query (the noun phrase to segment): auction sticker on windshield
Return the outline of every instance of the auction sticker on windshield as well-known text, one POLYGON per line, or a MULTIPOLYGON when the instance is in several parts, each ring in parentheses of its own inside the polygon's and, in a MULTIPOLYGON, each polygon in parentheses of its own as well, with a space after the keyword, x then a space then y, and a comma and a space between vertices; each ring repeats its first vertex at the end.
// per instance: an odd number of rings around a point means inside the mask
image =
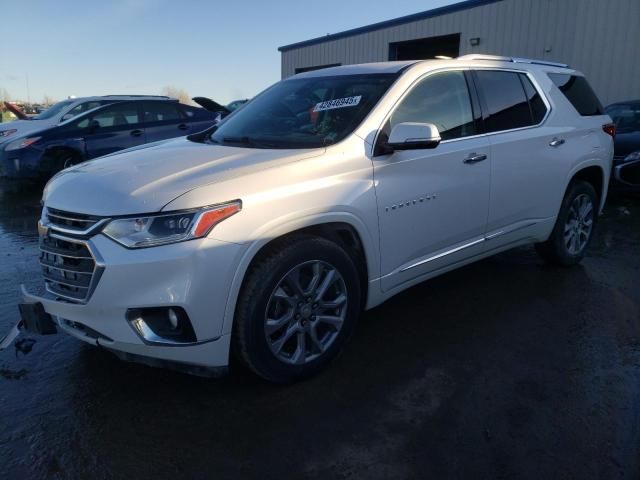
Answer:
POLYGON ((347 97, 325 101, 317 103, 314 108, 313 112, 316 112, 334 109, 341 108, 357 106, 360 102, 362 95, 347 97))

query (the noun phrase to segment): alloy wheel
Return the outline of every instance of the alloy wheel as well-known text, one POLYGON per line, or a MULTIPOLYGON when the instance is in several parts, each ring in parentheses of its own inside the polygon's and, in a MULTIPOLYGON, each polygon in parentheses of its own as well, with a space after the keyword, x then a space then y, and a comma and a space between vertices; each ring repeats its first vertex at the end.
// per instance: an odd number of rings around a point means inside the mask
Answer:
POLYGON ((298 264, 281 278, 270 296, 265 313, 265 333, 268 344, 273 354, 280 360, 288 364, 301 365, 308 363, 319 357, 334 343, 342 328, 347 312, 348 294, 343 277, 335 267, 323 261, 314 260, 298 264))
POLYGON ((580 194, 572 201, 564 228, 564 243, 568 252, 573 255, 577 255, 581 253, 587 245, 593 229, 594 211, 592 200, 587 194, 580 194))

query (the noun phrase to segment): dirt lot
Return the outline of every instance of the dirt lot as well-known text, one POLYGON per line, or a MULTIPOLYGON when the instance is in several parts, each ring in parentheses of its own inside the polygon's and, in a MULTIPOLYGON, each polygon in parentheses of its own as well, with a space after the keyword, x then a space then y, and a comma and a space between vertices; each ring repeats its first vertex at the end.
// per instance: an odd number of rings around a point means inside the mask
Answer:
MULTIPOLYGON (((610 200, 588 257, 580 268, 560 269, 542 265, 532 248, 517 249, 417 286, 364 315, 349 349, 326 372, 308 382, 284 388, 268 385, 238 368, 227 377, 216 381, 120 362, 114 356, 62 335, 37 338, 30 353, 9 350, 0 354, 0 478, 211 478, 258 479, 403 478, 554 478, 640 478, 640 197, 622 197, 610 200)), ((38 285, 36 219, 39 211, 37 194, 3 194, 0 200, 0 328, 3 333, 15 319, 19 284, 38 285)))

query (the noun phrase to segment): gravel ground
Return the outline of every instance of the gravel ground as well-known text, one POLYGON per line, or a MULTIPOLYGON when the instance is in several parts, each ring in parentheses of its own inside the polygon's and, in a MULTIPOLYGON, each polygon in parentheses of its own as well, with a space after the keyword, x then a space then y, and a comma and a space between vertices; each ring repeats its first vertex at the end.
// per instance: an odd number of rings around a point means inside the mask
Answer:
MULTIPOLYGON (((0 353, 0 479, 39 478, 154 478, 314 479, 541 478, 640 478, 640 197, 611 198, 587 258, 580 267, 562 269, 545 266, 530 247, 513 250, 414 287, 364 315, 346 352, 326 371, 312 380, 288 387, 272 387, 237 367, 226 378, 210 380, 119 361, 115 356, 63 335, 35 337, 31 352, 8 350, 0 353)), ((5 332, 16 319, 19 284, 39 285, 36 222, 38 195, 0 193, 0 332, 5 332)))

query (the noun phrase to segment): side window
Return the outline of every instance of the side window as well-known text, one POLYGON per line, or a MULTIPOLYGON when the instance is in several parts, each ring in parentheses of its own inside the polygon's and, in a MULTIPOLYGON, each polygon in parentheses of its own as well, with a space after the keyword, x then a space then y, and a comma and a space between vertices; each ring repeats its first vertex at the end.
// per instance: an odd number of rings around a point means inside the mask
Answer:
POLYGON ((101 105, 102 104, 98 101, 91 101, 93 102, 88 102, 82 103, 78 105, 71 110, 67 113, 73 116, 75 116, 79 114, 93 109, 101 105))
POLYGON ((539 124, 545 116, 547 112, 547 107, 541 97, 540 93, 535 88, 528 77, 524 74, 520 74, 520 78, 526 94, 530 106, 533 124, 539 124))
POLYGON ((129 125, 135 125, 140 123, 137 106, 135 103, 119 103, 105 108, 100 111, 95 113, 91 118, 92 121, 98 122, 100 128, 115 127, 125 127, 129 125))
POLYGON ((485 132, 493 132, 525 127, 540 122, 534 122, 527 97, 518 73, 512 72, 485 70, 487 71, 476 71, 476 77, 485 101, 487 111, 484 118, 485 132))
POLYGON ((145 123, 149 123, 173 121, 178 121, 182 119, 178 103, 176 102, 170 102, 155 101, 151 102, 143 102, 144 114, 144 119, 145 123))
POLYGON ((210 113, 202 108, 184 105, 179 105, 183 113, 190 121, 208 119, 210 115, 207 114, 210 113))
POLYGON ((438 127, 442 140, 454 139, 474 135, 476 131, 470 97, 464 73, 460 70, 435 74, 427 77, 410 91, 393 113, 385 130, 387 134, 397 123, 410 122, 432 123, 438 127))
POLYGON ((604 114, 604 110, 598 98, 585 78, 581 76, 562 74, 548 73, 549 77, 571 103, 581 116, 596 116, 604 114))

